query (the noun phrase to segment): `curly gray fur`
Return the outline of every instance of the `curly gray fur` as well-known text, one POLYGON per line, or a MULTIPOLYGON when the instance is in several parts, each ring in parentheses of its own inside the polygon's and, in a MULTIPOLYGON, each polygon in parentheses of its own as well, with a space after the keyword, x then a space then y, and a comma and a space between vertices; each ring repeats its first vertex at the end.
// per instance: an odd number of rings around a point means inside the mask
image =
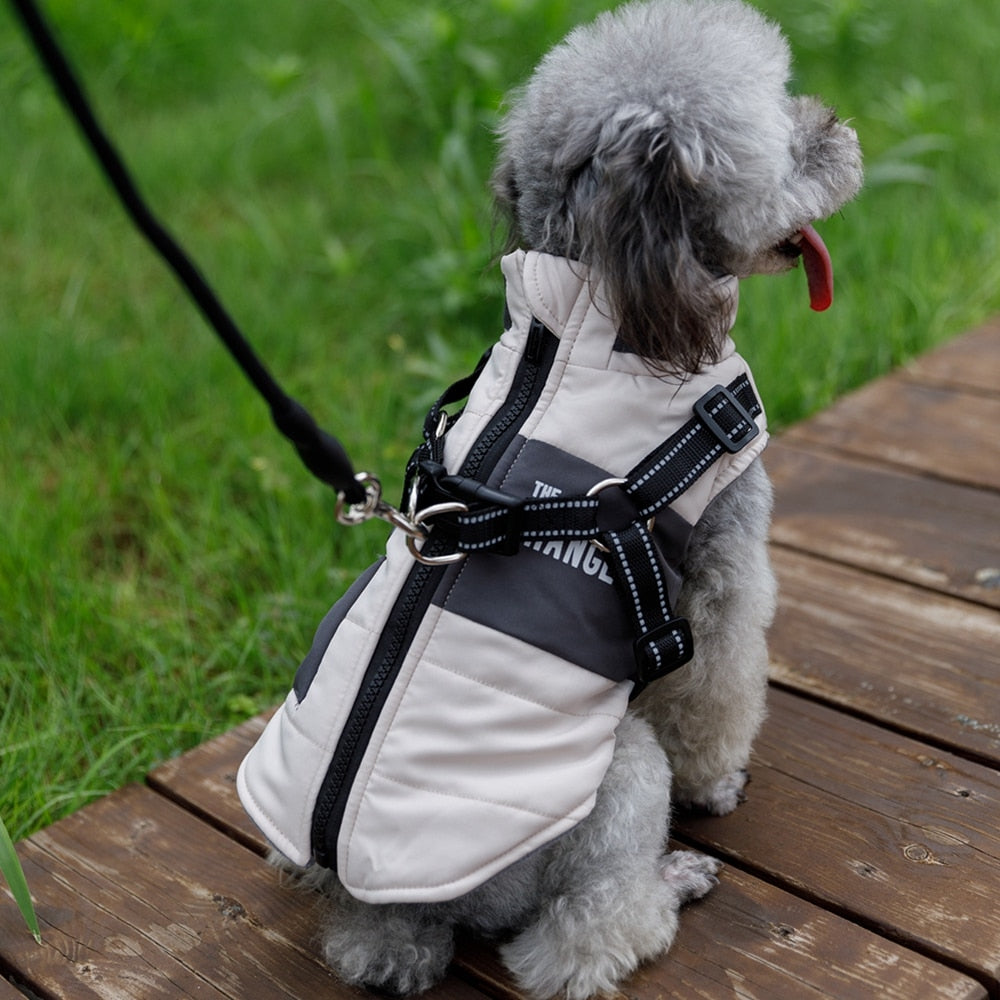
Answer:
MULTIPOLYGON (((653 0, 628 4, 573 32, 543 60, 533 77, 514 96, 500 130, 500 149, 493 184, 499 210, 509 218, 511 244, 580 260, 605 281, 621 338, 654 367, 684 373, 717 359, 735 305, 720 276, 781 272, 795 263, 788 239, 806 224, 830 214, 853 196, 862 182, 856 135, 818 100, 788 96, 789 54, 778 28, 740 0, 653 0)), ((403 994, 426 989, 442 976, 452 954, 455 927, 508 936, 500 954, 522 990, 576 1000, 613 989, 643 961, 664 952, 673 940, 681 904, 710 890, 718 865, 708 857, 666 850, 671 798, 722 815, 742 801, 751 745, 764 717, 767 670, 766 631, 774 610, 775 584, 766 553, 772 489, 758 460, 714 500, 692 532, 677 613, 689 618, 695 638, 695 660, 646 689, 619 727, 614 757, 590 816, 569 833, 463 897, 448 903, 372 906, 350 898, 332 873, 320 869, 295 872, 299 882, 320 891, 326 911, 321 930, 325 957, 347 982, 403 994)))
POLYGON ((732 305, 714 277, 788 267, 788 260, 771 259, 775 248, 806 223, 827 216, 857 191, 862 175, 854 134, 818 101, 788 96, 789 53, 778 28, 740 0, 676 0, 624 5, 575 30, 545 58, 512 103, 500 127, 500 154, 492 182, 498 206, 510 223, 510 247, 521 245, 588 263, 604 275, 623 339, 636 353, 673 372, 689 372, 717 359, 732 305))

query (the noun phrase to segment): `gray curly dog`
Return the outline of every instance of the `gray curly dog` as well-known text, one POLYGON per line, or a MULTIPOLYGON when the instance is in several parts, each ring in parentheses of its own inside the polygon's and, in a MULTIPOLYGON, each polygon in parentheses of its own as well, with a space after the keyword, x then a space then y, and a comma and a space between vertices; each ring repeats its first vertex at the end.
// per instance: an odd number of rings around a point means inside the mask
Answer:
MULTIPOLYGON (((861 158, 856 134, 817 99, 788 95, 789 52, 778 27, 740 0, 655 0, 624 5, 575 30, 546 56, 525 86, 514 94, 501 125, 493 187, 499 208, 509 221, 510 245, 584 263, 603 283, 620 337, 630 350, 665 372, 695 372, 718 359, 735 310, 732 277, 783 272, 803 260, 815 309, 829 304, 828 257, 810 224, 838 210, 862 185, 861 158)), ((501 938, 500 956, 521 989, 538 997, 562 996, 576 1000, 614 989, 642 963, 662 954, 674 941, 681 904, 705 895, 716 882, 716 860, 666 846, 672 803, 725 815, 742 802, 751 746, 764 717, 767 669, 766 630, 774 613, 775 585, 766 552, 772 490, 759 459, 711 501, 689 539, 677 612, 691 622, 695 660, 642 691, 618 727, 615 751, 591 814, 570 831, 456 900, 438 903, 370 904, 350 897, 330 870, 292 870, 297 882, 322 892, 322 954, 344 981, 403 995, 425 990, 442 977, 453 955, 455 929, 501 938)))

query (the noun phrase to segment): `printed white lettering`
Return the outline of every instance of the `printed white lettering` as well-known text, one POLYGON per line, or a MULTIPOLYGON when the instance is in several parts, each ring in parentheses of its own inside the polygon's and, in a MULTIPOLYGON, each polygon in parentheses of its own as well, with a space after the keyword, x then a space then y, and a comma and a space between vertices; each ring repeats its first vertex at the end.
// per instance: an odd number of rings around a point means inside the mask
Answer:
POLYGON ((550 556, 558 561, 562 558, 564 543, 560 541, 548 541, 545 545, 542 551, 542 555, 550 556))
POLYGON ((532 496, 536 498, 552 498, 562 495, 562 489, 537 480, 535 482, 532 496))
POLYGON ((599 579, 608 584, 613 584, 613 581, 608 571, 607 565, 605 561, 598 551, 592 546, 588 546, 590 550, 587 554, 586 558, 583 564, 583 570, 589 574, 597 573, 599 579))
POLYGON ((605 584, 613 585, 613 581, 604 558, 589 541, 580 540, 562 541, 553 540, 528 542, 526 547, 556 560, 573 569, 581 570, 588 576, 595 577, 605 584))
POLYGON ((562 560, 564 564, 570 565, 574 568, 579 568, 582 559, 587 549, 593 549, 588 540, 575 540, 566 542, 565 551, 562 560))

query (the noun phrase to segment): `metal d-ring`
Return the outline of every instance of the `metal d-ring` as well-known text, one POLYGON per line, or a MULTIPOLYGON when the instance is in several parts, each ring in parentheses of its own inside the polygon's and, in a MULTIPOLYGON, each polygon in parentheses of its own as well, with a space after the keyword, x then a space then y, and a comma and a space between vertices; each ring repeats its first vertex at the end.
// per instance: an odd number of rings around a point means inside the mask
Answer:
POLYGON ((417 540, 426 537, 425 523, 429 518, 448 513, 465 513, 469 509, 466 504, 458 502, 446 502, 428 507, 412 516, 411 523, 417 532, 407 533, 406 542, 407 549, 415 560, 425 565, 434 566, 453 564, 459 562, 465 558, 466 553, 458 552, 437 556, 424 556, 417 547, 417 540))
MULTIPOLYGON (((588 490, 586 497, 594 496, 608 488, 627 485, 628 480, 624 478, 612 477, 598 482, 588 490)), ((606 554, 611 550, 595 538, 589 540, 591 545, 600 551, 606 554)), ((649 518, 647 522, 647 530, 652 533, 655 522, 655 516, 649 518)))

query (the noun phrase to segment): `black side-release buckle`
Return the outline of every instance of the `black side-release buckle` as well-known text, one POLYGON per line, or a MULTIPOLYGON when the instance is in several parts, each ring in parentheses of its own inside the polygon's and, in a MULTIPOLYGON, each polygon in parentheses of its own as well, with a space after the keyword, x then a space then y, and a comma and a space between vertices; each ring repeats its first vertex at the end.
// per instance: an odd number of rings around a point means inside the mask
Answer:
POLYGON ((717 385, 702 396, 694 405, 694 412, 728 453, 737 453, 760 432, 753 417, 729 388, 721 385, 717 385))
POLYGON ((693 639, 688 619, 680 617, 669 619, 653 630, 635 640, 634 649, 637 668, 636 678, 639 684, 645 685, 670 673, 689 662, 693 656, 694 650, 693 639))

